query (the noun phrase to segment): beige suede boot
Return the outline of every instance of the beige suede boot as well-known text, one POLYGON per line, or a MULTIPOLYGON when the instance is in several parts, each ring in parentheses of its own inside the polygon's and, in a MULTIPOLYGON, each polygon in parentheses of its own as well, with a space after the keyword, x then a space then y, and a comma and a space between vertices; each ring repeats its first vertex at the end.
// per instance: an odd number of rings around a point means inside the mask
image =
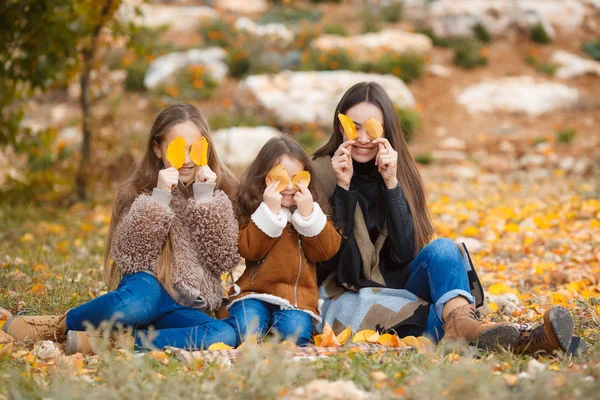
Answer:
POLYGON ((3 331, 0 331, 0 345, 2 345, 10 343, 15 342, 15 340, 12 336, 8 334, 3 331))
POLYGON ((444 327, 445 333, 443 339, 445 341, 454 341, 463 340, 485 350, 507 348, 513 346, 519 341, 520 333, 517 325, 506 323, 487 323, 482 320, 480 314, 473 305, 469 304, 454 309, 448 316, 444 327))
MULTIPOLYGON (((66 355, 71 355, 76 353, 80 353, 84 355, 92 355, 97 353, 99 341, 102 341, 102 333, 98 332, 70 331, 67 334, 66 346, 65 351, 66 355)), ((122 332, 115 332, 110 334, 110 339, 109 349, 123 349, 131 351, 134 351, 135 339, 130 333, 122 332)))
POLYGON ((544 323, 534 327, 523 325, 520 328, 521 336, 519 341, 514 347, 513 351, 518 354, 527 354, 546 353, 551 354, 555 351, 561 351, 565 353, 569 350, 573 333, 574 322, 571 314, 563 307, 557 306, 547 310, 544 314, 544 323))
POLYGON ((66 322, 66 318, 68 311, 62 315, 58 316, 14 316, 7 320, 3 327, 3 331, 11 336, 18 341, 29 341, 36 342, 40 340, 50 340, 63 343, 66 339, 66 333, 67 329, 66 322))

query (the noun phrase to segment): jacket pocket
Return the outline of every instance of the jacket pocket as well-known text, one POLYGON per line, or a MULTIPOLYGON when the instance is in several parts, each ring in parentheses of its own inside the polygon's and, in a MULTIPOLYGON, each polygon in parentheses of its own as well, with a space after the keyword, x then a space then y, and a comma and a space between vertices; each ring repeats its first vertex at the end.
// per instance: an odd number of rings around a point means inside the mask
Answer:
POLYGON ((250 271, 248 275, 250 279, 251 284, 252 283, 258 274, 267 257, 266 255, 265 257, 264 257, 256 263, 252 270, 253 271, 250 271))

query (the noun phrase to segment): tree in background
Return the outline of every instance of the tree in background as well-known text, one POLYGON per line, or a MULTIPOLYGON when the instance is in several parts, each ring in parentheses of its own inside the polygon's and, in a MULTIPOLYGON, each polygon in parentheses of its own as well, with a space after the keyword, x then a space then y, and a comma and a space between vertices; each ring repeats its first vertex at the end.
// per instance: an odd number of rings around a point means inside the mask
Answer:
POLYGON ((90 94, 90 73, 96 67, 101 35, 107 29, 114 33, 124 33, 127 29, 116 17, 116 13, 123 0, 7 0, 0 4, 0 99, 0 145, 11 145, 18 150, 19 143, 32 133, 20 128, 19 124, 23 116, 23 101, 37 92, 59 87, 78 77, 81 90, 80 99, 83 137, 80 162, 75 183, 76 192, 78 199, 86 199, 87 178, 90 167, 92 132, 90 125, 90 115, 94 100, 90 94))

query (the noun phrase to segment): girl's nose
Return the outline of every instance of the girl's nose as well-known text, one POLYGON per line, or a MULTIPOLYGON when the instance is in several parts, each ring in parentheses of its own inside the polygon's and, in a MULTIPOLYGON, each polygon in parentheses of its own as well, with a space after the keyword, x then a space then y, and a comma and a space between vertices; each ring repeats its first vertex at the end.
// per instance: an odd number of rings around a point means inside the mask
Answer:
POLYGON ((292 179, 289 179, 288 182, 288 184, 285 190, 293 190, 294 188, 293 189, 292 179))
POLYGON ((186 154, 184 165, 189 165, 187 164, 191 163, 190 149, 187 149, 185 154, 186 154))
POLYGON ((359 143, 364 144, 368 144, 371 142, 371 138, 363 127, 359 128, 357 128, 357 135, 356 139, 359 143))

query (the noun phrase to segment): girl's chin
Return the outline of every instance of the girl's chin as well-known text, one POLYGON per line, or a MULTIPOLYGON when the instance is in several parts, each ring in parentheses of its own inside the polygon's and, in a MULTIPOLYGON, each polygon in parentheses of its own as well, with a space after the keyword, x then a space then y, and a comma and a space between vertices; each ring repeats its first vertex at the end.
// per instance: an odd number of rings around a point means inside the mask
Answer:
POLYGON ((281 205, 284 207, 289 208, 295 205, 295 201, 294 203, 293 199, 291 200, 282 199, 281 205))

